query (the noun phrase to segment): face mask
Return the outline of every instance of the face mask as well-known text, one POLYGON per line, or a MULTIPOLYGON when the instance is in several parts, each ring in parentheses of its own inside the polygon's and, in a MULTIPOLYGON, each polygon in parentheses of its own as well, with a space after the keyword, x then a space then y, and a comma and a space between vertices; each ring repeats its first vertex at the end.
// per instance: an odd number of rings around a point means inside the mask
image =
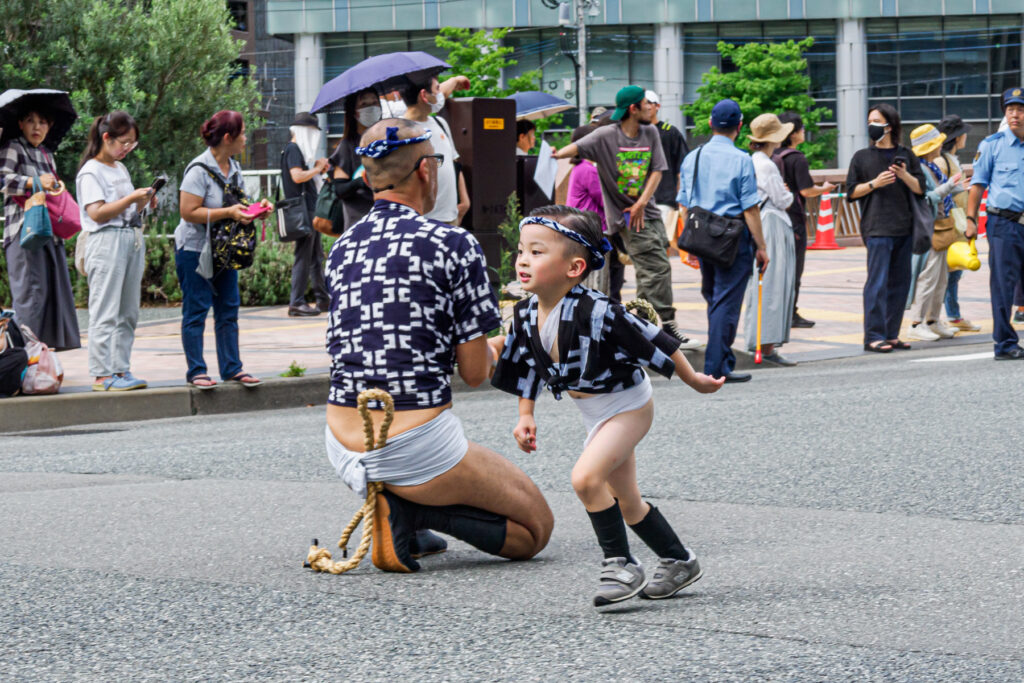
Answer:
POLYGON ((356 115, 357 121, 362 125, 368 127, 372 125, 381 119, 382 110, 380 106, 374 105, 370 105, 357 110, 356 115))
POLYGON ((389 114, 389 117, 396 118, 402 117, 408 109, 402 100, 398 101, 386 100, 382 99, 381 102, 389 114))
POLYGON ((443 108, 445 104, 445 97, 443 93, 439 92, 436 95, 436 100, 431 106, 431 113, 436 114, 440 112, 443 108))
POLYGON ((867 132, 870 139, 876 142, 880 140, 886 133, 889 126, 882 124, 869 123, 867 132))

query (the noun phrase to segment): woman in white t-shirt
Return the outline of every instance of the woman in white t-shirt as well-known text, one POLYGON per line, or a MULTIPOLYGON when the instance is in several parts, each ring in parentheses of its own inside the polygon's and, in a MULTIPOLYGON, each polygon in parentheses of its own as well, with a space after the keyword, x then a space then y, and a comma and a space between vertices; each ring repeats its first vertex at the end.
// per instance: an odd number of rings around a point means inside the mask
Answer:
POLYGON ((89 371, 94 376, 93 391, 125 391, 145 388, 148 384, 130 373, 130 358, 140 306, 142 277, 145 264, 145 251, 140 212, 147 205, 156 208, 156 197, 150 188, 135 189, 126 168, 121 162, 138 144, 138 126, 128 112, 116 111, 95 118, 89 131, 87 145, 76 180, 76 187, 82 227, 86 241, 85 266, 89 287, 89 330, 88 345, 89 371))

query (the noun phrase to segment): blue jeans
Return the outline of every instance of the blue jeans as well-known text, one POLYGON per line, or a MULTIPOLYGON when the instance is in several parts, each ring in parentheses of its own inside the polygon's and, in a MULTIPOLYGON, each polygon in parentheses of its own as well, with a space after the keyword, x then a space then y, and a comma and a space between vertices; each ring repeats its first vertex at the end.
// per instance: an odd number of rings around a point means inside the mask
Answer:
POLYGON ((911 280, 912 238, 908 235, 899 237, 870 237, 866 238, 867 254, 867 278, 863 292, 864 326, 864 343, 869 344, 879 341, 898 339, 911 280))
POLYGON ((959 270, 949 272, 944 300, 946 315, 949 320, 958 320, 962 317, 959 305, 958 296, 958 286, 964 271, 959 270))
POLYGON ((214 313, 216 349, 221 380, 228 380, 241 372, 242 368, 239 351, 238 336, 238 314, 240 303, 237 270, 224 270, 216 274, 212 280, 205 280, 195 270, 199 261, 199 253, 180 249, 175 252, 176 270, 182 291, 182 343, 188 367, 186 377, 187 381, 208 372, 203 356, 203 340, 206 318, 212 306, 214 313))
POLYGON ((1024 272, 1024 226, 997 216, 989 216, 987 226, 987 236, 989 242, 990 294, 994 328, 993 332, 994 350, 996 354, 1005 353, 1018 346, 1019 338, 1010 321, 1015 290, 1024 272))
POLYGON ((742 304, 748 280, 751 276, 754 251, 752 239, 748 230, 744 230, 741 235, 736 260, 727 268, 721 268, 701 260, 702 287, 701 292, 707 304, 708 338, 705 353, 704 373, 716 377, 732 374, 736 359, 731 347, 735 339, 742 304))

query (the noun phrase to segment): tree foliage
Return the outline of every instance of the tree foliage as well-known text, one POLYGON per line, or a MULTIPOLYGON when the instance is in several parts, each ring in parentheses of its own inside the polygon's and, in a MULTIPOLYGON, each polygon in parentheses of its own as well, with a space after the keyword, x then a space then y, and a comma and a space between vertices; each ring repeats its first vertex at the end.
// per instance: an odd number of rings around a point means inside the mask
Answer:
MULTIPOLYGON (((791 111, 801 114, 808 140, 799 147, 807 156, 812 167, 819 168, 827 161, 835 157, 836 144, 834 131, 820 132, 817 123, 832 112, 828 108, 815 106, 815 100, 808 93, 810 82, 803 53, 813 45, 814 37, 808 37, 798 42, 790 41, 779 43, 749 43, 739 46, 721 41, 716 46, 724 61, 735 66, 735 71, 725 72, 715 66, 702 76, 702 85, 697 88, 699 99, 684 108, 685 113, 694 119, 696 135, 710 135, 709 117, 714 104, 724 98, 733 99, 739 104, 746 124, 762 113, 780 113, 791 111)), ((747 130, 745 125, 736 143, 745 150, 747 142, 747 130)))
POLYGON ((125 160, 137 184, 149 183, 158 171, 178 177, 185 164, 204 148, 198 132, 202 122, 219 109, 240 110, 250 131, 262 125, 255 115, 260 103, 256 81, 238 73, 237 61, 243 43, 231 37, 231 19, 225 3, 208 0, 23 0, 0 3, 0 28, 5 38, 0 50, 0 89, 46 87, 69 91, 80 119, 60 146, 57 157, 60 171, 65 178, 73 178, 92 118, 120 108, 134 115, 140 127, 140 146, 125 160))
MULTIPOLYGON (((505 98, 517 92, 540 91, 542 72, 538 69, 526 71, 502 84, 502 71, 508 67, 517 65, 518 61, 508 56, 514 52, 514 48, 502 45, 501 41, 512 29, 502 28, 474 31, 467 28, 443 27, 435 38, 435 45, 448 51, 447 61, 451 66, 451 74, 468 76, 472 87, 467 91, 460 91, 456 94, 461 97, 484 97, 505 98)), ((538 137, 549 128, 561 126, 562 116, 557 114, 536 121, 538 137)))

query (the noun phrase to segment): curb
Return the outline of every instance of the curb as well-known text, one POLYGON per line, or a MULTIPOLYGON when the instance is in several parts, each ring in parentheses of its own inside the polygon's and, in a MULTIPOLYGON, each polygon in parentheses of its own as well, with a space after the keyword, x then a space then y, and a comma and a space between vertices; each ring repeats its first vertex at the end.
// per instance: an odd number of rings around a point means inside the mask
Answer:
MULTIPOLYGON (((3 399, 0 405, 0 433, 53 429, 94 423, 128 422, 199 415, 212 415, 325 405, 330 385, 328 373, 296 378, 267 378, 257 387, 247 388, 235 383, 222 383, 212 390, 204 391, 186 386, 155 388, 134 392, 100 393, 85 392, 44 396, 27 396, 3 399)), ((469 387, 456 374, 452 379, 452 391, 458 393, 496 390, 487 383, 475 388, 469 387)), ((752 354, 734 350, 737 358, 736 369, 746 370, 755 368, 752 354)), ((704 359, 703 348, 684 352, 689 361, 698 371, 702 370, 704 359)))

